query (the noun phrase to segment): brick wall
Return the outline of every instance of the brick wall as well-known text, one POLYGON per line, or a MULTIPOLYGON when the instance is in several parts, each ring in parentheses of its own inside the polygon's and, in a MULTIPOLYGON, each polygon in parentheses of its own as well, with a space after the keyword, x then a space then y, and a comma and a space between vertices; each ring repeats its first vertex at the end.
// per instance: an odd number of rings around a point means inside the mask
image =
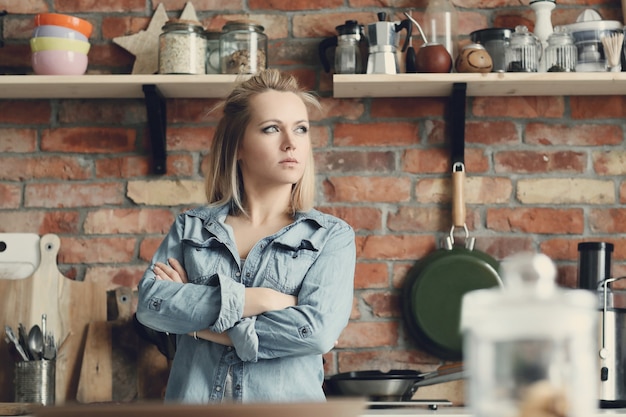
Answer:
MULTIPOLYGON (((358 261, 353 316, 334 353, 327 355, 329 371, 376 368, 433 368, 441 360, 420 350, 408 336, 401 319, 399 296, 405 273, 415 260, 431 252, 450 227, 449 162, 444 132, 446 99, 440 98, 332 99, 332 77, 322 71, 317 55, 317 44, 348 18, 371 23, 381 8, 399 17, 407 9, 419 20, 426 3, 418 0, 194 0, 195 11, 208 29, 219 29, 227 18, 246 16, 263 23, 270 38, 270 65, 293 72, 310 88, 320 94, 327 113, 315 120, 313 130, 319 174, 319 207, 345 218, 357 231, 358 261)), ((207 113, 215 100, 168 100, 168 163, 166 176, 150 175, 148 156, 147 120, 142 100, 0 100, 0 232, 57 233, 63 241, 58 259, 62 272, 72 279, 105 281, 110 287, 136 285, 158 243, 179 211, 202 201, 202 172, 216 119, 207 113)), ((561 284, 574 287, 576 279, 577 243, 583 240, 605 240, 615 242, 614 274, 626 272, 626 210, 621 206, 626 200, 626 159, 623 118, 626 108, 622 96, 568 97, 484 97, 468 99, 466 135, 466 194, 468 227, 477 240, 477 247, 498 258, 522 250, 543 251, 558 262, 561 284)), ((28 41, 36 12, 56 11, 84 17, 95 23, 89 73, 129 73, 134 58, 110 40, 115 37, 145 29, 158 2, 143 0, 80 1, 76 0, 0 0, 0 8, 11 13, 1 21, 5 46, 0 49, 0 74, 30 73, 28 41)), ((489 26, 533 25, 532 11, 519 1, 458 0, 461 34, 489 26)), ((553 24, 570 23, 588 4, 572 1, 555 9, 553 24)), ((621 5, 614 0, 592 3, 608 19, 621 19, 621 5)), ((186 1, 168 0, 163 2, 171 16, 178 16, 186 1)))

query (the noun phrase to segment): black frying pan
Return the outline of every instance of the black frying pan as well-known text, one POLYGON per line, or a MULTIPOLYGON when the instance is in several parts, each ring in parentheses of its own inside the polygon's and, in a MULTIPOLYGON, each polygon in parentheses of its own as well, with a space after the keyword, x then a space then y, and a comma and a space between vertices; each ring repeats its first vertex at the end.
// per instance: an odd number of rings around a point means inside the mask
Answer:
POLYGON ((461 100, 457 95, 457 107, 452 121, 457 130, 452 136, 452 227, 443 248, 438 249, 415 263, 405 278, 403 298, 403 314, 407 328, 413 337, 424 350, 440 358, 455 361, 462 360, 462 336, 459 328, 463 295, 470 291, 502 285, 498 272, 499 262, 486 253, 474 249, 474 238, 470 238, 465 221, 466 216, 463 189, 465 177, 465 167, 463 158, 464 142, 464 120, 465 92, 463 88, 461 100), (455 231, 460 228, 464 231, 464 243, 455 242, 455 231))

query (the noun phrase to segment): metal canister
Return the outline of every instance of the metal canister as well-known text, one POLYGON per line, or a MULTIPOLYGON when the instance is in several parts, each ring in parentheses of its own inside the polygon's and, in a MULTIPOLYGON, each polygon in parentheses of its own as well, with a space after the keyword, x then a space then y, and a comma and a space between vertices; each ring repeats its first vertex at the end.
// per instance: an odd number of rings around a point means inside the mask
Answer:
POLYGON ((195 21, 179 20, 170 20, 162 28, 163 31, 159 37, 159 74, 206 74, 206 61, 207 41, 204 29, 200 23, 195 21))
POLYGON ((232 21, 227 23, 223 26, 220 43, 221 72, 224 74, 253 74, 267 68, 267 50, 268 40, 267 36, 264 32, 263 26, 249 21, 232 21))

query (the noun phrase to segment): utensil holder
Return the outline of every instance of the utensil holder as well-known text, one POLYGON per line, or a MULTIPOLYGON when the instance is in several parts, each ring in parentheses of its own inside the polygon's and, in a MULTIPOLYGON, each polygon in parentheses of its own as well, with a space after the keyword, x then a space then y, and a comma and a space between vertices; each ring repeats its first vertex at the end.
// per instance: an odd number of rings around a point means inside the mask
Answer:
POLYGON ((55 370, 56 364, 54 360, 32 360, 30 361, 22 361, 16 362, 14 383, 15 387, 15 402, 38 403, 45 406, 54 404, 55 400, 55 370))

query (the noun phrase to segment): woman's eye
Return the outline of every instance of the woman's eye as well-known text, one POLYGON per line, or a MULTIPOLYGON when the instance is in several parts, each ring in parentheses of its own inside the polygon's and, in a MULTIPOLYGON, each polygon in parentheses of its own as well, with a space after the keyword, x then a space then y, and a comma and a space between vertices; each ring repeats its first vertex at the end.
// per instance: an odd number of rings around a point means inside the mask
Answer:
POLYGON ((271 126, 264 127, 262 131, 265 133, 275 133, 280 131, 276 125, 271 125, 271 126))
POLYGON ((306 134, 309 130, 307 126, 300 126, 296 128, 296 132, 300 133, 301 134, 306 134))

